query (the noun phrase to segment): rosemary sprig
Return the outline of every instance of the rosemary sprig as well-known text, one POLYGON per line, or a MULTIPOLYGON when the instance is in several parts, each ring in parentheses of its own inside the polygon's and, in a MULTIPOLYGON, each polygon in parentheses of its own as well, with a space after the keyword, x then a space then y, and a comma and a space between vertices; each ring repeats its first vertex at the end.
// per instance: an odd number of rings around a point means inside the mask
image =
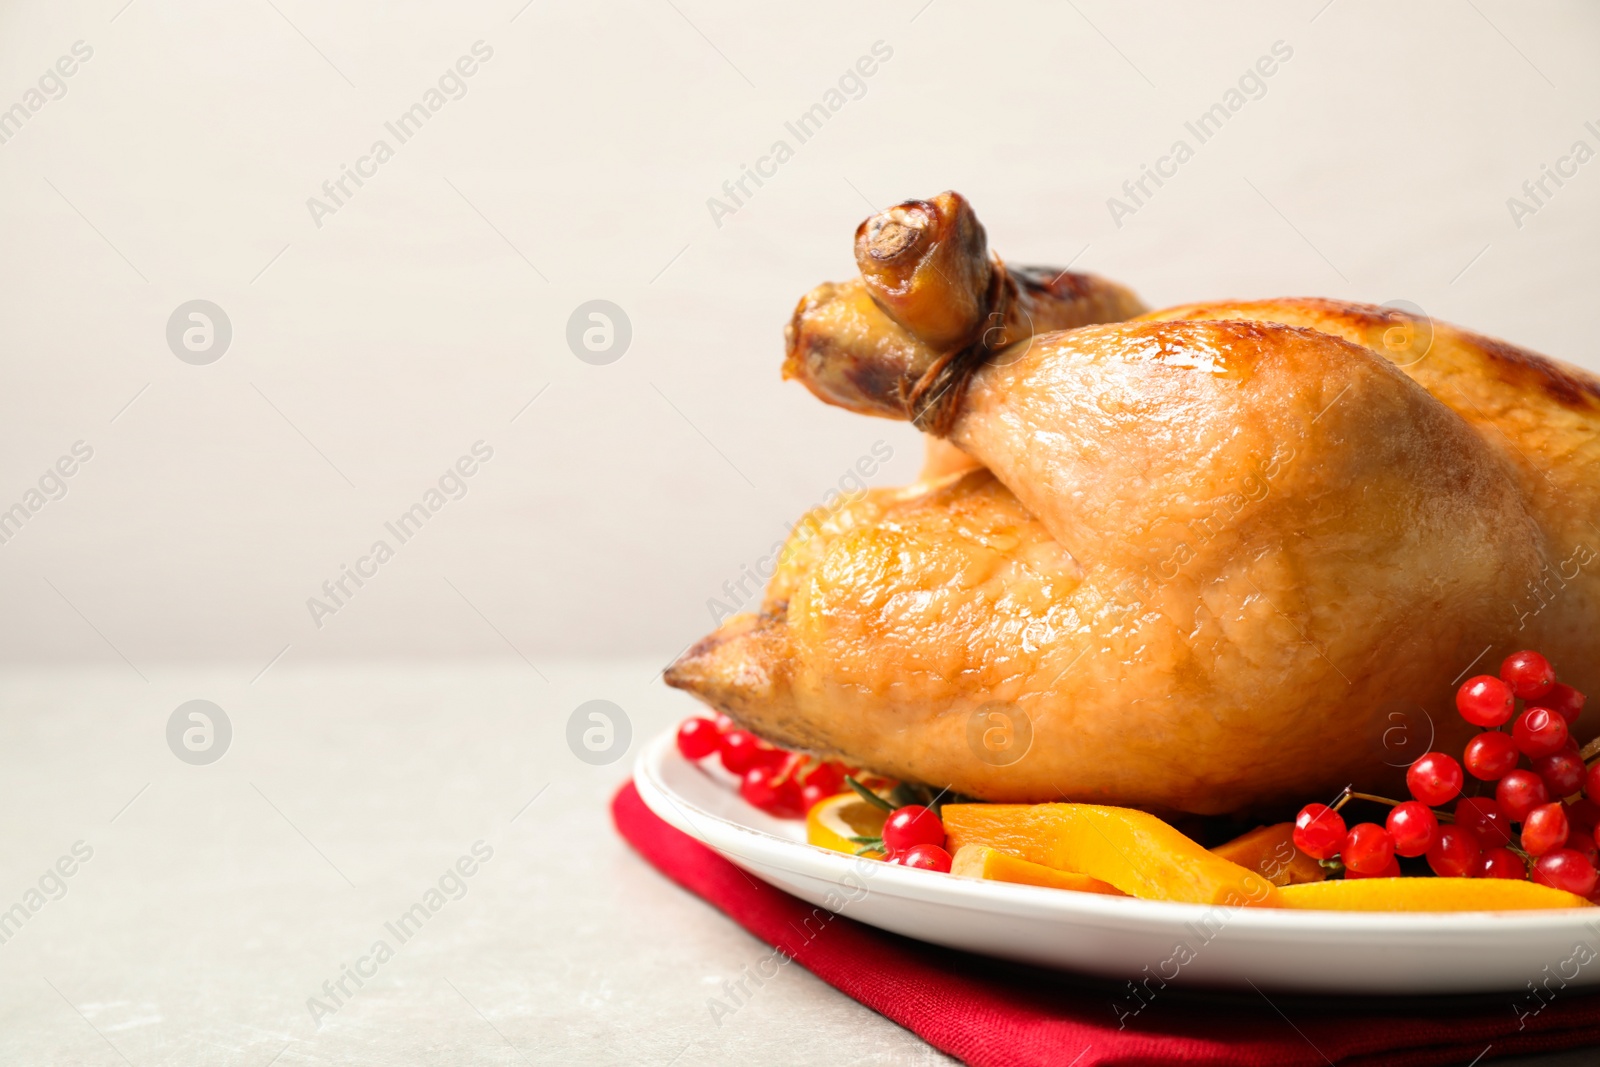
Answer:
POLYGON ((887 853, 887 849, 881 837, 869 836, 852 836, 847 839, 859 846, 853 853, 858 856, 871 852, 887 853))
POLYGON ((891 812, 895 810, 895 806, 871 790, 851 776, 846 776, 845 783, 864 800, 873 805, 880 808, 886 812, 891 812))
POLYGON ((903 807, 916 804, 926 806, 930 798, 925 795, 925 791, 905 782, 898 782, 890 793, 889 800, 894 808, 903 807))

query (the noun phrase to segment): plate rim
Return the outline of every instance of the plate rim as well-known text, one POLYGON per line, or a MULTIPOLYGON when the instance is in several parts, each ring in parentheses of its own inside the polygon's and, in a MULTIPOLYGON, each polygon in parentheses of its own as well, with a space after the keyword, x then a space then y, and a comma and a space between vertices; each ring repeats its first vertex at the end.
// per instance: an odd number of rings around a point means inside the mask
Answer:
POLYGON ((633 782, 651 812, 770 886, 760 870, 740 862, 741 850, 723 846, 733 840, 745 845, 754 861, 786 873, 836 884, 864 863, 872 864, 871 891, 923 903, 1060 923, 1086 920, 1148 929, 1184 925, 1221 911, 1227 914, 1229 930, 1241 934, 1342 938, 1353 935, 1416 936, 1431 941, 1450 934, 1507 936, 1517 932, 1558 932, 1564 929, 1600 937, 1600 908, 1426 912, 1380 912, 1261 908, 1151 900, 1095 894, 1070 894, 1061 890, 919 871, 856 858, 777 835, 707 810, 666 784, 662 770, 673 760, 709 777, 709 772, 676 752, 676 727, 669 727, 642 748, 634 764, 633 782), (719 832, 708 834, 701 827, 707 823, 719 832))

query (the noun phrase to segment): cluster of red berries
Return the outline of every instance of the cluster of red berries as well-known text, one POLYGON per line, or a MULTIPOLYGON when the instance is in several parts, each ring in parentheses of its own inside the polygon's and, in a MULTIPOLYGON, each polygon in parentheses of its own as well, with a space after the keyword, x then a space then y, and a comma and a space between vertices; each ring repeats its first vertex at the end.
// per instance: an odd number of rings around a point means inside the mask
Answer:
POLYGON ((881 842, 885 861, 891 864, 949 873, 953 860, 946 848, 946 831, 939 814, 931 808, 917 803, 892 809, 887 815, 882 833, 881 842))
POLYGON ((1413 800, 1400 802, 1348 792, 1333 806, 1309 804, 1298 813, 1294 834, 1296 848, 1322 861, 1340 860, 1347 878, 1392 877, 1401 873, 1397 857, 1423 857, 1438 876, 1527 879, 1586 897, 1595 894, 1600 860, 1600 763, 1588 768, 1570 731, 1585 702, 1585 694, 1558 682, 1549 660, 1535 651, 1520 651, 1505 659, 1498 677, 1483 675, 1468 679, 1456 693, 1456 707, 1466 721, 1484 729, 1466 745, 1461 762, 1442 752, 1426 752, 1407 769, 1407 784, 1413 800), (1385 824, 1362 823, 1348 829, 1338 809, 1353 797, 1392 805, 1385 824), (1495 785, 1494 796, 1463 796, 1464 768, 1474 779, 1495 785), (1453 815, 1433 810, 1456 800, 1453 815))
POLYGON ((920 803, 896 806, 854 780, 857 770, 834 761, 823 761, 781 749, 736 726, 720 713, 714 719, 696 716, 686 719, 679 727, 676 740, 679 753, 695 763, 716 755, 725 769, 739 778, 740 797, 759 809, 781 818, 802 818, 814 805, 845 790, 847 785, 866 800, 887 812, 881 836, 854 838, 864 852, 881 852, 886 863, 949 873, 953 859, 945 848, 946 830, 936 810, 920 803))
POLYGON ((750 732, 734 726, 731 720, 719 714, 716 718, 690 717, 679 726, 676 745, 683 757, 696 762, 716 754, 725 769, 739 778, 739 792, 744 800, 759 809, 780 818, 801 818, 817 803, 844 790, 846 776, 854 771, 835 761, 821 761, 771 745, 750 732))

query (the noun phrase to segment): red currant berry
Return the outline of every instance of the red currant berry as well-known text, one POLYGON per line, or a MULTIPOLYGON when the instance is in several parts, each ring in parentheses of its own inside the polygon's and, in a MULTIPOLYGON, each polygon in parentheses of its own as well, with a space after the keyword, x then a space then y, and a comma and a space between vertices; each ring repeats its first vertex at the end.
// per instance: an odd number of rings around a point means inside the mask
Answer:
POLYGON ((733 729, 722 735, 719 746, 720 759, 724 767, 733 774, 742 775, 759 763, 766 764, 766 758, 762 752, 763 744, 754 734, 742 729, 733 729))
POLYGON ((897 857, 897 862, 903 866, 947 873, 951 870, 952 857, 942 846, 924 843, 915 845, 907 849, 897 857))
POLYGON ((813 786, 826 790, 827 795, 835 795, 844 789, 844 771, 841 765, 833 761, 821 761, 800 774, 802 783, 806 787, 813 786))
POLYGON ((914 845, 925 844, 942 846, 945 841, 945 828, 938 816, 929 808, 919 805, 909 805, 897 809, 888 816, 883 827, 882 837, 887 848, 896 853, 908 850, 914 845))
POLYGON ((1395 841, 1384 828, 1374 823, 1361 823, 1351 829, 1341 850, 1341 857, 1346 868, 1370 876, 1379 876, 1394 861, 1395 841))
POLYGON ((1489 728, 1497 727, 1510 719, 1514 711, 1514 697, 1510 687, 1498 678, 1486 675, 1480 675, 1469 679, 1461 686, 1456 695, 1456 705, 1463 718, 1473 725, 1489 728))
POLYGON ((1293 843, 1298 850, 1315 859, 1330 859, 1339 854, 1347 834, 1346 824, 1341 816, 1331 808, 1323 804, 1313 803, 1302 808, 1296 819, 1293 834, 1293 843))
POLYGON ((1541 856, 1566 844, 1570 830, 1562 804, 1552 803, 1533 808, 1522 821, 1521 843, 1524 851, 1534 856, 1541 856))
POLYGON ((1482 781, 1496 781, 1515 768, 1522 754, 1509 734, 1496 731, 1486 731, 1474 736, 1465 748, 1463 761, 1468 772, 1482 781))
POLYGON ((1592 831, 1596 825, 1600 825, 1600 805, 1586 798, 1581 797, 1566 804, 1569 823, 1574 833, 1592 831))
POLYGON ((781 783, 779 790, 779 803, 774 812, 778 817, 795 819, 804 818, 807 811, 804 801, 803 788, 793 778, 781 783))
POLYGON ((1577 753, 1564 749, 1560 752, 1532 760, 1533 770, 1544 782, 1553 798, 1562 798, 1580 792, 1583 786, 1586 769, 1584 762, 1577 753))
POLYGON ((808 759, 804 755, 796 753, 785 753, 776 770, 781 813, 790 817, 802 816, 805 811, 803 800, 803 785, 799 774, 808 759))
POLYGON ((740 795, 746 802, 759 809, 771 813, 776 813, 781 804, 780 786, 777 780, 777 770, 764 764, 748 768, 741 777, 739 789, 740 795))
POLYGON ((1486 851, 1480 856, 1473 877, 1523 880, 1527 879, 1527 869, 1523 860, 1508 848, 1496 847, 1486 851))
MULTIPOLYGON (((1584 788, 1585 797, 1600 806, 1600 761, 1588 767, 1585 775, 1584 788)), ((1600 827, 1600 821, 1595 824, 1600 827)))
POLYGON ((1594 892, 1597 880, 1596 868, 1586 857, 1572 849, 1558 848, 1540 857, 1534 864, 1533 879, 1537 883, 1586 897, 1594 892))
POLYGON ((1406 801, 1391 809, 1386 821, 1386 829, 1393 841, 1395 854, 1406 857, 1416 857, 1425 854, 1433 844, 1439 824, 1433 811, 1418 801, 1406 801))
POLYGON ((1350 868, 1346 869, 1345 876, 1347 880, 1358 880, 1364 878, 1370 878, 1383 877, 1387 878, 1400 877, 1402 873, 1397 859, 1391 857, 1387 865, 1374 873, 1366 874, 1350 868))
POLYGON ((1566 847, 1576 851, 1583 855, 1600 870, 1600 847, 1596 843, 1590 831, 1571 827, 1566 847))
POLYGON ((1518 748, 1532 759, 1562 751, 1569 737, 1566 720, 1558 713, 1542 707, 1535 706, 1526 709, 1513 725, 1512 736, 1518 748))
POLYGON ((1512 822, 1522 822, 1533 809, 1551 802, 1548 790, 1543 781, 1530 770, 1512 770, 1499 781, 1495 795, 1498 804, 1512 822))
POLYGON ((804 812, 808 812, 818 804, 837 793, 812 785, 804 785, 801 790, 801 806, 804 812))
POLYGON ((1525 700, 1536 700, 1548 693, 1556 681, 1555 673, 1550 663, 1542 654, 1529 650, 1514 653, 1502 662, 1500 677, 1512 690, 1518 698, 1525 700))
POLYGON ((1430 807, 1439 806, 1447 803, 1459 794, 1464 780, 1460 764, 1453 758, 1441 752, 1428 752, 1419 757, 1407 771, 1407 783, 1413 797, 1430 807))
POLYGON ((1461 799, 1454 810, 1456 826, 1468 831, 1481 848, 1509 845, 1511 840, 1510 822, 1503 810, 1495 800, 1482 797, 1461 799))
POLYGON ((712 720, 701 717, 690 717, 681 724, 677 733, 676 742, 679 752, 688 760, 697 761, 709 756, 719 750, 721 736, 712 720))
POLYGON ((1441 825, 1435 837, 1434 843, 1427 853, 1427 862, 1436 875, 1442 877, 1470 877, 1481 853, 1480 846, 1475 836, 1469 831, 1459 825, 1441 825))
POLYGON ((731 718, 725 714, 717 711, 712 717, 719 733, 724 734, 737 727, 731 718))
POLYGON ((1562 715, 1570 725, 1575 722, 1580 715, 1586 699, 1584 694, 1563 683, 1557 683, 1546 695, 1539 699, 1539 704, 1556 711, 1562 715))

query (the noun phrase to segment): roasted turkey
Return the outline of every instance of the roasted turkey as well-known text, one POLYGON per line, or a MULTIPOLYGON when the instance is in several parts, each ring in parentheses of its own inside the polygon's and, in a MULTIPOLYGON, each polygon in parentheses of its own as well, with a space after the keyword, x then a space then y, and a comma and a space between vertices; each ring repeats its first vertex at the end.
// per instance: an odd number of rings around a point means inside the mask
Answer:
POLYGON ((1600 684, 1595 657, 1600 601, 1594 546, 1600 543, 1600 383, 1583 371, 1409 312, 1315 299, 1191 305, 1148 314, 1123 287, 1088 276, 1009 267, 988 253, 983 229, 959 195, 901 204, 862 223, 855 240, 860 279, 808 293, 789 326, 786 371, 825 401, 863 413, 909 419, 935 438, 922 479, 903 489, 877 489, 808 516, 796 527, 758 613, 733 617, 671 665, 665 678, 769 740, 990 801, 1096 801, 1171 813, 1236 814, 1333 797, 1342 787, 1393 791, 1406 761, 1430 747, 1458 752, 1471 729, 1452 710, 1455 685, 1521 647, 1540 648, 1579 690, 1600 684))

